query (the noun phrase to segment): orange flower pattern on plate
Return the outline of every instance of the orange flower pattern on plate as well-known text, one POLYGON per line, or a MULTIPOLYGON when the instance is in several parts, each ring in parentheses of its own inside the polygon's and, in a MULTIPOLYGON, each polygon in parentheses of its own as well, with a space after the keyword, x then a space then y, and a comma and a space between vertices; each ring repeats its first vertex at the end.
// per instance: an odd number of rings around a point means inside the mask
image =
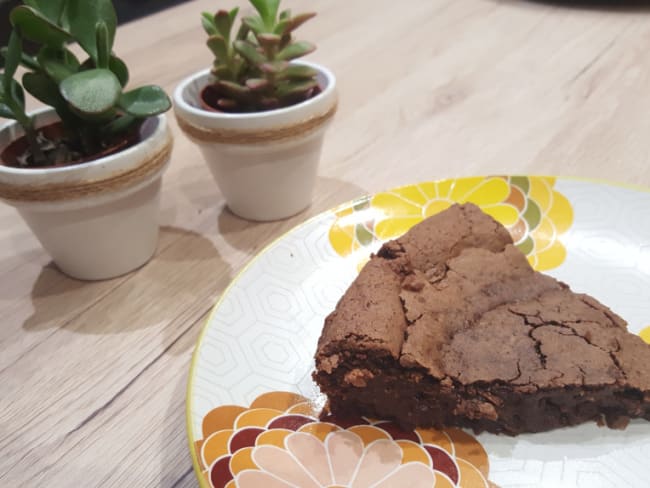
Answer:
POLYGON ((485 450, 474 437, 458 429, 443 430, 421 429, 406 432, 392 422, 358 419, 340 419, 330 415, 319 420, 317 409, 300 395, 284 392, 271 392, 259 396, 248 409, 240 406, 221 406, 210 411, 203 419, 203 439, 194 443, 205 485, 214 488, 289 488, 297 486, 303 488, 385 488, 399 486, 414 488, 488 488, 489 463, 485 450))
POLYGON ((516 245, 527 257, 532 266, 539 271, 549 270, 560 265, 566 257, 566 250, 559 237, 569 229, 573 221, 573 210, 567 199, 554 189, 555 177, 503 176, 451 179, 406 186, 360 199, 336 211, 336 219, 329 231, 329 240, 336 252, 342 256, 359 253, 359 259, 362 265, 367 260, 368 248, 378 243, 400 236, 416 223, 447 208, 455 203, 472 202, 504 225, 510 232, 516 245))

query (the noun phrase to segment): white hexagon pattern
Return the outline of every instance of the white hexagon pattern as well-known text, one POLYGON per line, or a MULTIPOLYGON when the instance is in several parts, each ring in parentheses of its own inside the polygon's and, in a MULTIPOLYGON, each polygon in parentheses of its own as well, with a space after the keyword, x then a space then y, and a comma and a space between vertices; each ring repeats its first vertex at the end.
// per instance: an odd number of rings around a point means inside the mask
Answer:
MULTIPOLYGON (((311 378, 313 356, 324 318, 330 312, 357 272, 356 256, 341 258, 330 246, 327 232, 336 217, 328 212, 294 229, 259 254, 233 282, 215 308, 197 345, 188 395, 189 434, 192 441, 201 438, 201 420, 214 407, 225 404, 247 405, 259 394, 273 390, 290 390, 315 400, 319 393, 311 378)), ((571 285, 574 290, 592 294, 627 319, 633 332, 650 325, 650 218, 650 193, 600 183, 559 179, 555 188, 568 198, 574 210, 574 224, 563 239, 568 252, 565 262, 549 273, 571 285)), ((508 438, 483 434, 477 437, 490 455, 492 480, 503 488, 516 487, 650 487, 647 461, 650 457, 650 424, 637 420, 621 433, 588 425, 546 433, 508 438)))

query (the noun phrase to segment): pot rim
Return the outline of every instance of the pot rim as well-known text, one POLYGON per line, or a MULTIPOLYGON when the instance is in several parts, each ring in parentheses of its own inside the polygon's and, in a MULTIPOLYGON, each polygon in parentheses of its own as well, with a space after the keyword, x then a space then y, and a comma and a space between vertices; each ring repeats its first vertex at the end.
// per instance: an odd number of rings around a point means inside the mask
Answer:
MULTIPOLYGON (((87 162, 69 166, 50 168, 17 168, 0 164, 0 200, 16 207, 42 209, 51 206, 55 209, 72 208, 78 206, 80 202, 98 204, 127 195, 140 189, 162 175, 169 165, 173 144, 173 138, 165 115, 161 114, 151 118, 155 126, 141 141, 121 151, 87 162)), ((3 145, 8 143, 23 135, 24 131, 14 120, 0 127, 0 133, 3 145)), ((47 107, 30 113, 36 116, 37 126, 58 120, 55 111, 47 107)))
POLYGON ((319 93, 315 96, 299 103, 286 107, 265 111, 241 113, 212 112, 192 105, 185 100, 184 94, 188 86, 196 80, 210 74, 210 68, 208 68, 195 72, 182 80, 175 89, 173 93, 173 97, 175 106, 185 112, 197 117, 202 117, 210 119, 220 119, 236 121, 270 119, 300 110, 304 110, 317 103, 323 98, 330 97, 336 89, 336 77, 329 69, 317 63, 302 60, 300 61, 292 61, 291 64, 298 64, 308 66, 318 71, 324 76, 327 81, 326 87, 319 93))
MULTIPOLYGON (((73 173, 83 169, 87 170, 93 168, 99 167, 119 158, 128 157, 142 150, 142 145, 156 137, 163 135, 166 130, 165 114, 159 114, 154 116, 157 120, 156 126, 152 133, 137 143, 115 153, 90 161, 73 165, 49 168, 17 168, 0 163, 0 172, 9 175, 23 176, 28 175, 39 176, 55 174, 60 175, 68 173, 73 173)), ((35 118, 38 126, 38 119, 52 115, 56 118, 52 122, 60 120, 56 114, 55 110, 51 107, 46 106, 32 111, 27 115, 35 118)), ((14 127, 18 128, 17 137, 11 139, 10 143, 23 136, 25 132, 16 120, 9 120, 0 126, 0 134, 14 127)))

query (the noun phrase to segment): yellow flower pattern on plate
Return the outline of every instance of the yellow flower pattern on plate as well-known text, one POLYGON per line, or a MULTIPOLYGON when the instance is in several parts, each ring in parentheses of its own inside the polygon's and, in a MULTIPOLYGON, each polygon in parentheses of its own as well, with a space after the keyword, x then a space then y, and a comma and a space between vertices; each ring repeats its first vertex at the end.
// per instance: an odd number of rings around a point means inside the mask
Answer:
POLYGON ((428 429, 405 431, 392 422, 371 421, 363 418, 342 419, 329 415, 319 419, 317 409, 300 395, 284 392, 270 392, 260 396, 247 408, 236 406, 220 406, 211 411, 203 418, 203 439, 194 443, 203 476, 203 484, 211 488, 289 488, 298 486, 306 488, 354 488, 407 486, 411 488, 473 488, 488 487, 489 462, 486 452, 474 437, 457 428, 440 431, 428 429))
POLYGON ((566 198, 554 189, 555 178, 549 177, 514 176, 494 176, 451 179, 406 186, 360 199, 336 211, 336 219, 329 231, 329 240, 336 252, 342 256, 359 253, 360 262, 365 263, 369 246, 400 236, 416 223, 447 208, 455 203, 472 202, 504 225, 510 232, 516 245, 526 254, 532 266, 541 271, 552 269, 560 265, 566 257, 566 250, 559 237, 569 229, 573 221, 572 207, 566 198))
POLYGON ((639 336, 647 343, 650 344, 650 326, 648 326, 644 328, 639 332, 639 336))

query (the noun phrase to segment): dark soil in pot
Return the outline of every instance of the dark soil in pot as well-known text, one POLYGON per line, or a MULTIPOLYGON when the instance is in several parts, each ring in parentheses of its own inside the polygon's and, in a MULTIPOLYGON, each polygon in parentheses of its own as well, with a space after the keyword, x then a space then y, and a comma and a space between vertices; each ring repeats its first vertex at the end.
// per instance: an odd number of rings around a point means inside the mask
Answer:
POLYGON ((89 156, 84 154, 78 141, 68 133, 67 134, 62 122, 58 121, 38 128, 38 138, 43 151, 47 153, 49 163, 41 165, 34 164, 28 142, 25 136, 18 138, 2 149, 0 153, 0 163, 9 167, 25 169, 40 169, 73 166, 90 162, 117 153, 138 143, 153 134, 158 122, 156 118, 148 118, 124 134, 115 137, 103 144, 100 150, 89 156))
POLYGON ((224 105, 221 101, 228 98, 227 94, 223 93, 218 85, 208 84, 201 90, 199 99, 200 107, 204 110, 212 112, 235 113, 251 113, 289 107, 299 104, 316 96, 322 92, 321 88, 317 87, 311 90, 305 95, 299 96, 292 100, 289 104, 282 106, 273 106, 263 110, 256 109, 252 107, 245 107, 238 106, 234 108, 224 105))

